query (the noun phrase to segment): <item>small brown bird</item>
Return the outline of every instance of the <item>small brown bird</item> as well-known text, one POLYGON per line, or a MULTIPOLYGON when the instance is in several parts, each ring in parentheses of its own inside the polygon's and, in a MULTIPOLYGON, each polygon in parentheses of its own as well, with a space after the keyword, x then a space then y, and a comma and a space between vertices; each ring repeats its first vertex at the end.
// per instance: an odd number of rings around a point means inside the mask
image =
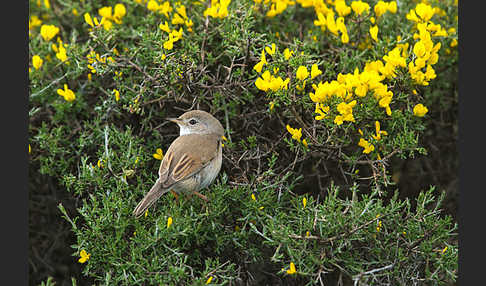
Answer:
POLYGON ((159 177, 151 189, 139 203, 133 211, 134 216, 139 217, 163 195, 170 190, 178 194, 182 193, 188 195, 195 194, 206 201, 207 197, 199 193, 200 190, 210 185, 217 176, 221 168, 222 162, 222 137, 224 133, 223 127, 219 121, 209 113, 199 110, 194 110, 185 113, 178 118, 168 118, 167 120, 177 123, 180 128, 180 136, 173 141, 162 160, 159 170, 159 177))

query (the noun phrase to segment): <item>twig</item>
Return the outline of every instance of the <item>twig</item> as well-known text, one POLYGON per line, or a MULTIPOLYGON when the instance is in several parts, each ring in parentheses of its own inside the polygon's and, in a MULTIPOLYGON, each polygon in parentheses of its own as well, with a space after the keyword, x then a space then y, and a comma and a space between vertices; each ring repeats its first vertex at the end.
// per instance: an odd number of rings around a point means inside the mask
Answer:
POLYGON ((306 239, 317 240, 321 243, 326 243, 331 242, 338 239, 347 237, 360 230, 375 222, 380 219, 382 219, 387 216, 389 215, 387 214, 380 216, 360 226, 355 228, 350 231, 341 233, 332 237, 324 239, 322 237, 309 235, 311 236, 301 236, 293 234, 288 235, 291 238, 302 239, 306 239))
POLYGON ((354 282, 354 285, 357 286, 359 281, 360 281, 363 276, 366 275, 372 274, 378 272, 392 268, 395 264, 396 263, 392 263, 392 264, 379 268, 373 269, 372 270, 360 273, 353 278, 354 282))
POLYGON ((225 262, 217 267, 213 270, 206 274, 206 277, 210 276, 219 269, 221 268, 230 262, 229 260, 225 262))

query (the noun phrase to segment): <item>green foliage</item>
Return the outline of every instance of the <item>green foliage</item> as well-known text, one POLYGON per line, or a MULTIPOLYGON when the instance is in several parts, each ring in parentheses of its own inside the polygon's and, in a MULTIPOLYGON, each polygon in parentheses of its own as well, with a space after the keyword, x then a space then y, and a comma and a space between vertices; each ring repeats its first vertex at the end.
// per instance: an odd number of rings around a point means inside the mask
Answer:
MULTIPOLYGON (((401 1, 396 11, 377 16, 374 8, 378 1, 369 1, 369 12, 358 16, 353 10, 342 18, 346 31, 339 29, 335 34, 330 19, 323 26, 319 13, 339 21, 338 1, 231 1, 226 16, 220 18, 204 15, 210 3, 198 1, 166 1, 173 8, 164 15, 161 1, 31 1, 29 24, 30 82, 29 123, 31 172, 38 178, 50 177, 71 195, 78 212, 72 212, 63 204, 58 204, 62 216, 71 226, 76 239, 73 249, 73 263, 77 263, 82 249, 91 255, 82 266, 83 274, 100 285, 203 285, 207 282, 220 285, 249 284, 332 285, 341 280, 358 285, 446 284, 455 281, 457 274, 457 224, 440 209, 444 196, 441 189, 433 187, 412 198, 400 198, 388 163, 394 158, 408 159, 429 154, 421 141, 430 124, 439 124, 444 113, 454 122, 457 103, 457 4, 452 1, 428 1, 435 10, 430 22, 409 20, 410 11, 425 7, 415 1, 401 1), (189 109, 203 109, 215 115, 225 128, 223 169, 216 182, 204 191, 210 200, 206 205, 197 198, 181 198, 177 201, 169 194, 163 196, 144 218, 134 219, 131 211, 155 181, 160 162, 153 155, 158 147, 165 151, 178 134, 177 128, 163 119, 178 116, 189 109), (127 11, 121 18, 107 17, 101 25, 101 8, 111 6, 113 15, 121 3, 127 11), (61 29, 50 41, 43 38, 40 28, 48 23, 61 29), (57 94, 65 85, 76 94, 72 101, 57 94), (416 114, 413 108, 420 103, 430 110, 423 117, 416 114), (427 57, 428 65, 416 71, 409 67, 427 57), (402 61, 406 64, 377 68, 373 64, 402 61), (368 76, 373 83, 359 96, 359 89, 368 76), (310 74, 304 79, 298 79, 297 71, 304 66, 310 74), (427 22, 432 46, 428 46, 422 22, 427 22), (377 41, 373 40, 369 31, 375 24, 379 29, 377 41), (331 83, 336 88, 320 92, 318 86, 331 83), (34 67, 34 54, 43 60, 41 67, 34 67), (296 267, 296 274, 287 273, 291 261, 296 267), (262 61, 262 50, 267 58, 260 71, 256 68, 262 61), (171 34, 158 27, 167 21, 171 34), (87 23, 85 12, 95 21, 93 27, 87 23), (314 65, 323 73, 311 76, 314 65), (416 80, 428 69, 427 80, 416 80), (63 62, 61 48, 65 47, 67 60, 63 62), (159 12, 149 10, 155 4, 159 5, 159 12), (427 44, 421 55, 420 41, 427 44), (173 23, 177 14, 183 23, 173 23), (439 61, 428 60, 436 55, 439 61), (446 31, 446 35, 433 34, 446 31)), ((50 277, 41 284, 54 285, 50 277)))

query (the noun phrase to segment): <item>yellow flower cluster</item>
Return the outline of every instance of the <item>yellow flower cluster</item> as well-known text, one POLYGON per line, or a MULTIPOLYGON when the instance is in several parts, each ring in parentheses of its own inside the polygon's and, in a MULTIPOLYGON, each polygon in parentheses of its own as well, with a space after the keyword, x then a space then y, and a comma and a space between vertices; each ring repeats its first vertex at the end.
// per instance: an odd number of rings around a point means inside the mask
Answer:
POLYGON ((426 86, 428 85, 430 80, 434 79, 436 76, 435 70, 431 67, 438 62, 438 52, 441 46, 440 42, 434 45, 432 40, 432 36, 442 36, 447 35, 446 31, 438 25, 433 24, 429 19, 433 16, 434 10, 431 6, 419 3, 415 9, 414 13, 412 9, 407 16, 407 19, 418 22, 417 24, 418 34, 414 33, 414 39, 418 39, 413 48, 413 52, 416 58, 408 64, 408 69, 411 76, 415 83, 426 86), (431 36, 431 31, 436 32, 431 36))
POLYGON ((97 53, 93 51, 90 51, 86 57, 87 57, 89 65, 87 66, 93 74, 97 72, 96 67, 99 64, 107 64, 107 62, 110 62, 115 63, 115 60, 110 56, 101 56, 97 53))
POLYGON ((265 92, 269 90, 276 91, 280 89, 287 89, 288 87, 288 83, 290 82, 290 78, 283 80, 280 76, 276 77, 274 77, 267 69, 255 82, 255 86, 256 84, 257 88, 265 92))
MULTIPOLYGON (((186 7, 183 5, 179 5, 181 6, 176 7, 176 12, 173 16, 171 22, 172 25, 185 25, 188 31, 192 33, 193 20, 189 19, 186 12, 186 7)), ((173 11, 173 9, 170 5, 170 3, 166 1, 161 5, 157 6, 159 7, 154 10, 162 13, 169 19, 169 13, 173 11)), ((171 29, 168 22, 164 20, 164 24, 160 23, 159 28, 167 33, 171 34, 171 29)), ((159 5, 156 2, 155 5, 159 5)))
MULTIPOLYGON (((290 78, 282 79, 282 77, 273 75, 278 73, 278 68, 275 68, 272 75, 269 69, 265 71, 260 75, 255 82, 256 87, 261 90, 265 92, 270 91, 268 90, 277 91, 283 89, 287 90, 289 82, 290 82, 290 78)), ((261 73, 264 65, 268 63, 266 57, 265 50, 268 54, 273 56, 277 51, 276 45, 274 43, 269 47, 265 47, 262 51, 260 61, 252 68, 259 73, 261 73)))
POLYGON ((305 138, 301 141, 302 133, 302 128, 300 128, 298 129, 290 127, 287 123, 286 127, 287 131, 292 135, 292 139, 296 140, 296 141, 302 142, 302 144, 306 147, 308 147, 308 144, 305 138))
POLYGON ((363 14, 364 13, 368 14, 369 12, 370 7, 369 4, 360 0, 361 1, 352 1, 351 6, 352 10, 359 16, 363 14))
POLYGON ((228 7, 231 2, 231 0, 211 0, 211 5, 204 11, 203 15, 205 16, 209 16, 215 18, 221 18, 219 19, 225 18, 228 14, 228 7))
POLYGON ((316 10, 317 20, 314 20, 314 25, 320 27, 323 32, 327 29, 333 34, 337 36, 341 33, 341 42, 345 44, 349 42, 349 36, 344 21, 344 15, 348 15, 351 10, 350 6, 346 6, 345 1, 336 1, 336 9, 339 16, 335 20, 335 14, 333 10, 329 9, 325 9, 324 12, 318 11, 316 10), (349 13, 348 11, 345 7, 349 8, 349 13))
MULTIPOLYGON (((114 6, 115 7, 107 6, 103 7, 99 9, 98 10, 98 14, 103 17, 102 18, 102 24, 105 30, 110 30, 114 24, 111 22, 115 22, 117 24, 122 24, 122 19, 126 14, 126 9, 124 5, 124 4, 119 3, 114 6)), ((89 25, 93 27, 95 26, 89 25)))
POLYGON ((68 60, 67 62, 68 57, 67 56, 67 52, 66 47, 68 47, 68 45, 62 42, 62 41, 59 37, 58 39, 58 45, 54 44, 51 45, 52 50, 56 53, 56 57, 62 62, 69 64, 68 60))
POLYGON ((290 5, 295 5, 295 2, 291 0, 271 0, 269 1, 265 1, 265 3, 271 2, 270 7, 266 14, 267 17, 271 18, 281 13, 286 10, 286 8, 290 5))
MULTIPOLYGON (((183 36, 183 29, 182 25, 186 26, 188 32, 192 32, 193 22, 187 15, 186 8, 184 5, 177 5, 174 10, 169 1, 159 4, 154 0, 150 0, 147 4, 147 9, 156 13, 163 14, 168 19, 163 21, 165 22, 159 24, 159 29, 169 34, 166 42, 165 40, 162 47, 166 50, 172 50, 175 42, 179 41, 183 36), (179 29, 169 26, 169 22, 172 25, 179 25, 179 29), (169 13, 171 13, 175 10, 172 16, 172 20, 169 13)), ((165 53, 161 58, 165 59, 165 53)))
MULTIPOLYGON (((358 69, 355 69, 354 73, 344 74, 339 73, 337 79, 330 82, 319 82, 318 85, 313 84, 314 92, 309 93, 311 100, 316 103, 316 113, 320 114, 316 116, 316 120, 322 120, 330 109, 324 105, 332 96, 340 97, 345 102, 349 101, 355 95, 361 98, 367 95, 369 90, 378 101, 380 107, 385 108, 386 114, 391 115, 390 105, 393 95, 392 91, 388 90, 388 86, 381 82, 389 75, 394 73, 395 66, 405 66, 405 59, 398 55, 400 49, 396 48, 383 58, 387 61, 385 65, 381 60, 370 62, 366 64, 364 70, 360 73, 358 69)), ((352 108, 355 104, 351 105, 347 104, 340 107, 341 111, 337 110, 341 113, 335 118, 334 122, 339 125, 346 121, 350 121, 354 122, 354 118, 352 115, 352 108)))
MULTIPOLYGON (((361 139, 357 145, 364 148, 363 152, 364 154, 368 154, 373 151, 375 150, 375 148, 373 144, 363 138, 359 138, 361 139)), ((389 134, 386 131, 382 130, 379 121, 375 121, 375 129, 376 135, 372 135, 372 138, 377 141, 381 140, 381 136, 383 135, 384 136, 389 134)), ((358 131, 362 137, 365 136, 364 135, 361 129, 358 129, 358 131)), ((380 158, 379 154, 378 153, 378 158, 380 158)))
POLYGON ((158 2, 154 0, 150 0, 147 4, 147 9, 148 9, 153 12, 156 12, 160 14, 164 14, 166 16, 165 17, 169 18, 169 17, 168 13, 173 11, 173 9, 171 6, 169 1, 165 1, 164 3, 160 4, 158 4, 158 2))
POLYGON ((396 1, 385 2, 381 0, 377 2, 374 7, 374 12, 377 18, 381 17, 384 14, 389 11, 389 12, 394 14, 395 13, 397 12, 397 6, 396 1))
POLYGON ((350 103, 342 102, 337 105, 337 110, 340 114, 335 117, 334 121, 337 125, 341 125, 344 121, 348 121, 355 122, 355 120, 353 114, 353 110, 352 108, 356 105, 357 101, 353 100, 354 101, 348 102, 350 103))
POLYGON ((177 30, 173 30, 169 33, 169 37, 168 38, 163 44, 163 48, 167 50, 172 50, 173 48, 173 44, 178 41, 182 38, 183 30, 183 29, 181 26, 177 32, 177 30))
POLYGON ((407 19, 418 23, 425 23, 429 21, 433 16, 435 13, 435 9, 429 5, 425 3, 420 3, 416 5, 415 9, 410 10, 408 14, 406 16, 407 19))

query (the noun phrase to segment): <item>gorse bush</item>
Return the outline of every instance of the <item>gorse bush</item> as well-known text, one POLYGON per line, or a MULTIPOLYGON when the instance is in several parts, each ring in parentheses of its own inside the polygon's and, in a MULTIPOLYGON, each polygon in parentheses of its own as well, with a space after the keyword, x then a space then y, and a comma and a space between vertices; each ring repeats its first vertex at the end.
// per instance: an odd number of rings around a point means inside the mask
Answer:
MULTIPOLYGON (((443 192, 434 186, 412 198, 401 199, 389 165, 392 158, 406 159, 428 154, 420 140, 433 114, 451 110, 457 102, 457 1, 232 0, 192 1, 75 1, 31 0, 29 19, 29 148, 32 173, 52 178, 75 200, 77 211, 69 211, 61 202, 58 214, 70 224, 77 241, 72 247, 73 263, 81 263, 84 275, 99 285, 398 285, 440 285, 454 282, 457 276, 456 223, 442 211, 443 192), (178 135, 177 126, 164 120, 192 109, 204 109, 218 118, 225 128, 222 169, 215 183, 202 191, 210 200, 207 204, 197 198, 175 198, 170 194, 165 195, 138 220, 131 215, 134 207, 157 179, 157 171, 165 150, 178 135)), ((45 284, 55 283, 50 277, 45 284)))

